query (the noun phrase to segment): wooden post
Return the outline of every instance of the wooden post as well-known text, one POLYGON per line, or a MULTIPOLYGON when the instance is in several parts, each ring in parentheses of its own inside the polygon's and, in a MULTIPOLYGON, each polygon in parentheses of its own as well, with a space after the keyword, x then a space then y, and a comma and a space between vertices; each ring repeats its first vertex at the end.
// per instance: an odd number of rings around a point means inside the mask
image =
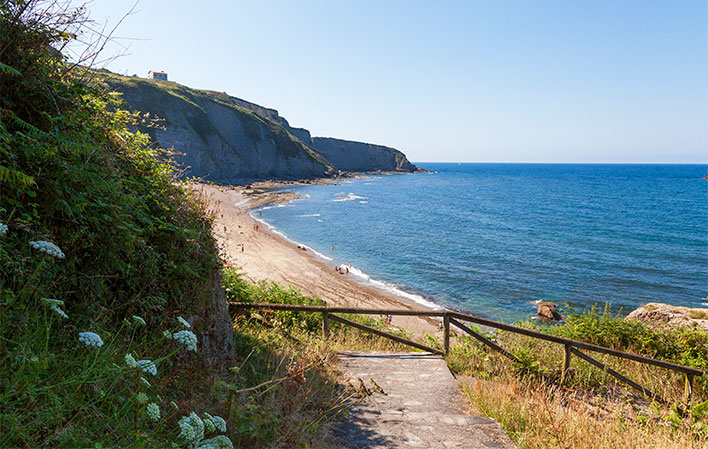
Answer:
POLYGON ((566 344, 564 347, 564 361, 561 376, 560 385, 564 385, 567 379, 568 371, 570 367, 571 357, 572 352, 571 351, 571 346, 566 344))
POLYGON ((445 315, 443 319, 444 331, 444 353, 448 355, 450 344, 450 319, 448 315, 445 315))
POLYGON ((322 312, 323 321, 322 323, 323 337, 325 340, 329 338, 329 314, 326 310, 322 312))
POLYGON ((685 382, 684 399, 685 403, 688 408, 690 408, 690 403, 692 394, 693 386, 694 375, 692 374, 686 374, 685 382))

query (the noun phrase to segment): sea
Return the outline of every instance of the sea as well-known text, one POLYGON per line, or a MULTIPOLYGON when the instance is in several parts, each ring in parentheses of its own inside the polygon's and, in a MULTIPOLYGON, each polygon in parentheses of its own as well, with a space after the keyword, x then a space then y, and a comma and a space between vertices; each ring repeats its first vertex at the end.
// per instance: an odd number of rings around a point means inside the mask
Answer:
POLYGON ((350 276, 393 294, 433 307, 444 307, 510 323, 534 317, 538 300, 555 302, 567 310, 582 311, 595 306, 623 316, 648 301, 691 307, 708 307, 708 178, 708 165, 416 163, 432 173, 372 175, 338 181, 331 185, 300 185, 283 188, 301 196, 289 204, 271 205, 252 210, 252 215, 283 236, 306 247, 333 266, 351 264, 350 276))

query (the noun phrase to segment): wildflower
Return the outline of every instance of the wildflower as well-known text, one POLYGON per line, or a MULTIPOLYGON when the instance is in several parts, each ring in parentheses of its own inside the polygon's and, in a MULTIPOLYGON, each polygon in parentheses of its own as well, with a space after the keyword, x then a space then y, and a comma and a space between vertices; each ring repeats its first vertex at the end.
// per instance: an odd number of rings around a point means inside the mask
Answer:
POLYGON ((180 316, 178 316, 177 319, 180 324, 184 327, 187 328, 191 328, 191 324, 183 318, 180 316))
POLYGON ((180 428, 180 432, 179 437, 187 442, 200 442, 204 437, 204 423, 195 412, 191 412, 189 416, 185 416, 179 420, 178 424, 180 428))
POLYGON ((224 419, 218 416, 212 416, 211 419, 217 429, 222 432, 226 432, 226 423, 224 419))
POLYGON ((153 420, 154 421, 159 421, 161 416, 159 406, 153 402, 152 402, 147 405, 146 411, 149 419, 153 420))
POLYGON ((173 334, 171 334, 173 333, 165 329, 162 334, 164 338, 171 339, 173 334))
POLYGON ((147 325, 146 324, 145 320, 141 317, 136 315, 133 315, 132 318, 135 324, 141 326, 147 325))
POLYGON ((172 337, 176 340, 181 344, 185 345, 187 350, 197 352, 197 339, 196 335, 192 332, 187 330, 183 330, 175 333, 172 337))
POLYGON ((158 375, 157 374, 157 370, 156 366, 154 362, 150 360, 138 360, 136 363, 137 367, 139 367, 143 372, 151 374, 154 376, 158 375))
POLYGON ((64 301, 56 299, 48 298, 43 298, 42 301, 46 304, 50 306, 54 305, 57 306, 64 306, 64 301))
POLYGON ((141 383, 142 384, 147 387, 150 388, 151 386, 150 382, 148 380, 141 376, 139 379, 141 383))
POLYGON ((49 255, 56 258, 61 259, 65 258, 65 255, 58 246, 50 242, 46 241, 30 241, 29 245, 36 249, 49 255))
POLYGON ((197 449, 233 449, 233 444, 227 436, 223 435, 219 435, 215 437, 198 443, 197 449))
POLYGON ((170 405, 176 412, 179 409, 177 404, 173 401, 170 401, 170 405))
POLYGON ((140 404, 144 404, 148 402, 149 398, 148 397, 145 393, 141 392, 142 393, 138 393, 135 397, 136 401, 140 404))
POLYGON ((126 354, 124 358, 126 365, 130 368, 135 368, 137 367, 137 363, 134 357, 130 354, 126 354))
POLYGON ((8 226, 6 224, 0 223, 0 235, 5 235, 8 230, 8 226))
POLYGON ((53 311, 63 318, 68 319, 68 315, 59 307, 56 305, 51 305, 50 308, 53 311))
POLYGON ((101 347, 103 345, 103 341, 99 335, 93 332, 80 332, 79 335, 79 341, 89 346, 101 347))

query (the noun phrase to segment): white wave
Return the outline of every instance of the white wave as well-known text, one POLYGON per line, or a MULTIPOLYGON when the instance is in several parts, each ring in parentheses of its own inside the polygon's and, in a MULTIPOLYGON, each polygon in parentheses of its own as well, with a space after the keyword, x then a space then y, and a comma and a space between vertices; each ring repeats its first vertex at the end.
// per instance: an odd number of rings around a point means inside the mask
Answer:
POLYGON ((295 244, 295 245, 303 247, 317 256, 327 261, 332 261, 333 259, 321 253, 306 245, 291 239, 287 237, 284 233, 280 231, 272 225, 262 219, 255 217, 251 212, 251 217, 255 220, 265 225, 270 231, 288 241, 295 244))
POLYGON ((318 213, 314 214, 306 214, 296 215, 299 217, 318 217, 322 215, 318 213))
POLYGON ((324 223, 324 220, 318 219, 317 222, 322 223, 324 223))
POLYGON ((367 204, 369 202, 367 201, 359 201, 359 203, 363 204, 367 204))
MULTIPOLYGON (((350 274, 358 278, 365 283, 370 284, 395 296, 401 297, 435 310, 441 310, 442 307, 424 298, 423 296, 407 292, 398 288, 392 284, 382 281, 374 279, 370 276, 353 266, 349 270, 350 274)), ((349 266, 343 264, 339 266, 345 269, 349 266)))
POLYGON ((279 204, 275 207, 279 208, 288 207, 292 207, 292 205, 290 204, 279 204))
POLYGON ((357 200, 366 200, 369 198, 356 195, 354 193, 350 192, 347 196, 339 197, 334 199, 335 202, 350 201, 357 200))

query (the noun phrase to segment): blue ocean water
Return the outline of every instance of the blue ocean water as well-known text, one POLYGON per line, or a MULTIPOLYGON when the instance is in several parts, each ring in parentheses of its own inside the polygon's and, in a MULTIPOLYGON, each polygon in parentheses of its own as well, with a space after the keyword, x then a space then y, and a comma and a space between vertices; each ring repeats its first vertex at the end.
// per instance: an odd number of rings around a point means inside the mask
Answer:
POLYGON ((702 179, 708 172, 708 165, 453 164, 421 163, 421 167, 436 173, 424 174, 368 176, 331 185, 310 185, 287 188, 304 197, 289 204, 259 209, 252 213, 292 239, 332 259, 331 264, 352 263, 354 274, 366 280, 369 275, 378 286, 443 306, 507 321, 524 319, 535 314, 534 300, 549 300, 581 309, 596 303, 612 302, 613 310, 627 313, 647 301, 705 308, 708 294, 708 180, 702 179))

